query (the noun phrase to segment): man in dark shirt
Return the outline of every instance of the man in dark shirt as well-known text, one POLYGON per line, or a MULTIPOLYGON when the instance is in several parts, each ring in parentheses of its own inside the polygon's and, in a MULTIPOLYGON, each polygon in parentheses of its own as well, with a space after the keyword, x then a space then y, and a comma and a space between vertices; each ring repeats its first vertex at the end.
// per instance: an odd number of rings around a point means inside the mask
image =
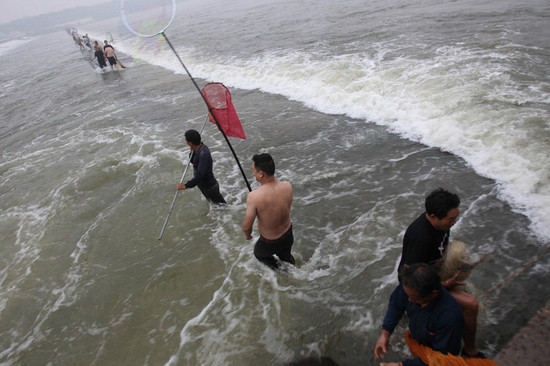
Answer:
POLYGON ((97 40, 94 49, 95 51, 94 56, 91 60, 97 59, 100 67, 102 69, 107 66, 105 59, 104 53, 100 46, 97 44, 97 40))
MULTIPOLYGON (((449 241, 450 229, 457 221, 460 212, 459 208, 460 200, 458 196, 439 187, 426 197, 425 204, 426 211, 419 216, 406 230, 403 241, 402 256, 398 268, 398 272, 408 265, 419 263, 428 263, 439 272, 441 268, 443 255, 449 241)), ((456 281, 456 276, 443 282, 443 286, 447 288, 460 305, 464 314, 465 324, 463 356, 472 357, 485 357, 476 347, 476 339, 478 305, 477 300, 472 296, 464 292, 453 289, 457 285, 465 285, 465 283, 456 281)))
POLYGON ((216 204, 225 204, 226 202, 220 193, 219 189, 219 185, 213 174, 213 161, 208 147, 201 142, 201 137, 198 131, 194 130, 188 130, 185 134, 186 141, 191 150, 191 163, 193 164, 194 172, 194 177, 184 184, 179 182, 177 185, 177 190, 183 190, 197 186, 208 200, 216 204))
POLYGON ((407 229, 403 239, 402 256, 398 268, 399 271, 405 264, 420 263, 427 263, 438 269, 441 267, 443 254, 449 242, 450 228, 455 223, 459 214, 458 205, 447 216, 447 212, 442 219, 438 218, 434 213, 429 214, 426 212, 422 213, 407 229), (447 224, 443 225, 439 223, 444 220, 447 220, 447 224))
MULTIPOLYGON (((464 319, 460 306, 456 301, 442 286, 439 274, 427 264, 420 263, 404 267, 401 274, 402 281, 393 292, 390 298, 388 309, 384 318, 381 334, 375 346, 375 358, 383 358, 389 344, 390 337, 405 312, 407 313, 409 320, 409 329, 411 337, 421 344, 441 353, 456 355, 460 354, 461 340, 464 330, 464 319)), ((417 366, 423 366, 427 365, 418 357, 417 358, 405 360, 401 363, 391 363, 387 365, 417 366)))

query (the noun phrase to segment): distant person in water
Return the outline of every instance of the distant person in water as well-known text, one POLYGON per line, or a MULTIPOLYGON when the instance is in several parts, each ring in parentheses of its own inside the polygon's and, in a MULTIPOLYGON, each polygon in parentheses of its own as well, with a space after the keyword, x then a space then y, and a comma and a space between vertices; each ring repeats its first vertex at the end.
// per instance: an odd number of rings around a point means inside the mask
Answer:
POLYGON ((88 48, 92 49, 91 42, 91 41, 87 33, 83 36, 84 43, 88 48))
POLYGON ((94 58, 93 56, 91 60, 93 61, 93 60, 97 59, 99 65, 101 69, 102 69, 107 66, 104 53, 101 47, 98 43, 99 42, 95 41, 94 50, 94 58))
POLYGON ((104 40, 104 44, 103 48, 105 55, 109 62, 112 71, 114 66, 118 69, 117 59, 114 47, 113 46, 109 44, 107 40, 104 40))
POLYGON ((255 178, 261 185, 258 189, 254 190, 248 194, 246 212, 242 228, 246 239, 251 241, 254 221, 258 217, 258 228, 260 236, 254 247, 254 254, 257 259, 270 267, 275 269, 279 267, 279 263, 274 256, 275 254, 281 260, 295 265, 294 257, 290 254, 294 240, 290 216, 291 206, 293 199, 293 188, 289 182, 279 181, 274 177, 275 165, 271 155, 264 153, 253 156, 252 170, 255 178))
POLYGON ((82 52, 83 51, 86 49, 84 47, 82 38, 79 36, 77 36, 77 44, 82 52))
POLYGON ((213 173, 213 162, 209 148, 202 143, 200 133, 195 130, 189 130, 185 132, 186 143, 190 148, 191 164, 193 165, 194 173, 194 177, 184 184, 182 183, 177 184, 177 190, 185 190, 197 186, 205 197, 210 201, 216 204, 225 204, 226 202, 221 194, 219 190, 219 185, 213 173))

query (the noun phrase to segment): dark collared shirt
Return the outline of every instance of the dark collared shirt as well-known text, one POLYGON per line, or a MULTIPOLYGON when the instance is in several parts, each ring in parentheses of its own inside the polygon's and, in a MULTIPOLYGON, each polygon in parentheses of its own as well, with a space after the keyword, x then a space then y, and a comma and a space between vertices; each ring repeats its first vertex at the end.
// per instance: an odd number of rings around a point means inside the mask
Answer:
MULTIPOLYGON (((410 301, 401 284, 392 293, 382 327, 392 334, 405 311, 409 318, 409 329, 411 336, 421 344, 431 348, 444 354, 450 353, 454 355, 458 355, 461 348, 461 341, 464 331, 464 320, 462 311, 459 305, 449 292, 443 289, 439 297, 424 307, 410 301)), ((425 366, 426 364, 419 358, 402 361, 404 366, 425 366)))
POLYGON ((208 147, 204 144, 191 156, 191 163, 193 166, 194 172, 194 176, 192 179, 185 183, 186 188, 191 188, 197 186, 203 189, 208 189, 216 185, 217 182, 213 174, 213 163, 210 151, 208 147))

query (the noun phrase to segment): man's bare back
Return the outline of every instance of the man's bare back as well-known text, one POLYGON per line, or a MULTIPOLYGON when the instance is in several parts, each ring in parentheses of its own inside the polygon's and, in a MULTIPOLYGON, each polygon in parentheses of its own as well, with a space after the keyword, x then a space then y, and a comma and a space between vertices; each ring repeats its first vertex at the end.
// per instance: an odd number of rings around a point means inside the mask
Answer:
POLYGON ((283 182, 273 179, 273 181, 264 183, 261 187, 254 191, 250 192, 247 201, 247 213, 246 217, 248 217, 250 211, 254 210, 258 220, 258 229, 262 237, 273 240, 277 239, 283 235, 291 226, 290 215, 290 211, 293 198, 293 191, 290 182, 283 182))
POLYGON ((107 58, 108 57, 113 57, 115 54, 115 52, 113 48, 109 46, 110 47, 105 47, 104 51, 107 58))
POLYGON ((258 217, 258 226, 260 237, 254 245, 254 255, 261 262, 275 269, 279 267, 279 263, 275 256, 280 260, 295 265, 295 260, 291 252, 294 239, 290 217, 291 206, 293 199, 293 192, 292 185, 288 182, 278 181, 275 177, 275 164, 270 154, 264 153, 253 156, 253 164, 252 169, 255 179, 260 182, 261 187, 249 193, 247 199, 247 207, 242 229, 246 239, 251 240, 254 221, 258 217))
POLYGON ((291 226, 290 213, 293 196, 293 191, 292 186, 289 182, 279 181, 275 178, 274 173, 270 175, 256 167, 253 162, 253 172, 256 179, 261 185, 261 187, 249 193, 247 200, 247 208, 242 228, 246 238, 252 240, 252 229, 256 216, 258 219, 258 228, 261 236, 266 239, 273 240, 277 239, 287 232, 291 226))

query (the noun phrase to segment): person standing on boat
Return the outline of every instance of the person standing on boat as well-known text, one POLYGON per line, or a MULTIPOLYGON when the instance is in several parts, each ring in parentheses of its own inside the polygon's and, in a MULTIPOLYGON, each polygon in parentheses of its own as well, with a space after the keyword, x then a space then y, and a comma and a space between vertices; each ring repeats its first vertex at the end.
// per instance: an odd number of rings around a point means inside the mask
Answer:
POLYGON ((275 165, 271 155, 264 153, 253 156, 252 170, 255 178, 261 185, 258 189, 254 190, 248 194, 246 212, 242 228, 246 239, 251 241, 254 221, 258 217, 258 228, 260 236, 254 247, 254 255, 259 261, 274 269, 279 268, 279 262, 274 258, 274 254, 281 260, 295 265, 295 260, 291 253, 291 249, 294 241, 290 216, 291 206, 293 199, 293 188, 289 182, 279 181, 274 177, 275 165))
MULTIPOLYGON (((426 211, 410 224, 405 233, 403 240, 402 256, 398 268, 398 274, 405 266, 417 263, 427 263, 440 272, 443 261, 443 256, 449 242, 450 229, 457 221, 460 212, 459 208, 460 200, 457 195, 438 187, 425 198, 425 207, 426 211)), ((476 347, 476 340, 478 305, 476 298, 469 294, 454 288, 458 286, 465 285, 465 283, 456 281, 457 275, 443 282, 443 286, 447 288, 460 305, 464 314, 465 323, 463 356, 469 357, 486 358, 476 347)))
POLYGON ((190 149, 191 162, 194 170, 194 177, 186 183, 178 183, 176 188, 179 190, 185 190, 197 186, 205 197, 208 200, 216 204, 226 204, 226 202, 221 194, 219 190, 219 185, 213 173, 213 162, 209 148, 201 142, 201 136, 199 132, 191 129, 185 132, 185 136, 186 142, 190 149))

